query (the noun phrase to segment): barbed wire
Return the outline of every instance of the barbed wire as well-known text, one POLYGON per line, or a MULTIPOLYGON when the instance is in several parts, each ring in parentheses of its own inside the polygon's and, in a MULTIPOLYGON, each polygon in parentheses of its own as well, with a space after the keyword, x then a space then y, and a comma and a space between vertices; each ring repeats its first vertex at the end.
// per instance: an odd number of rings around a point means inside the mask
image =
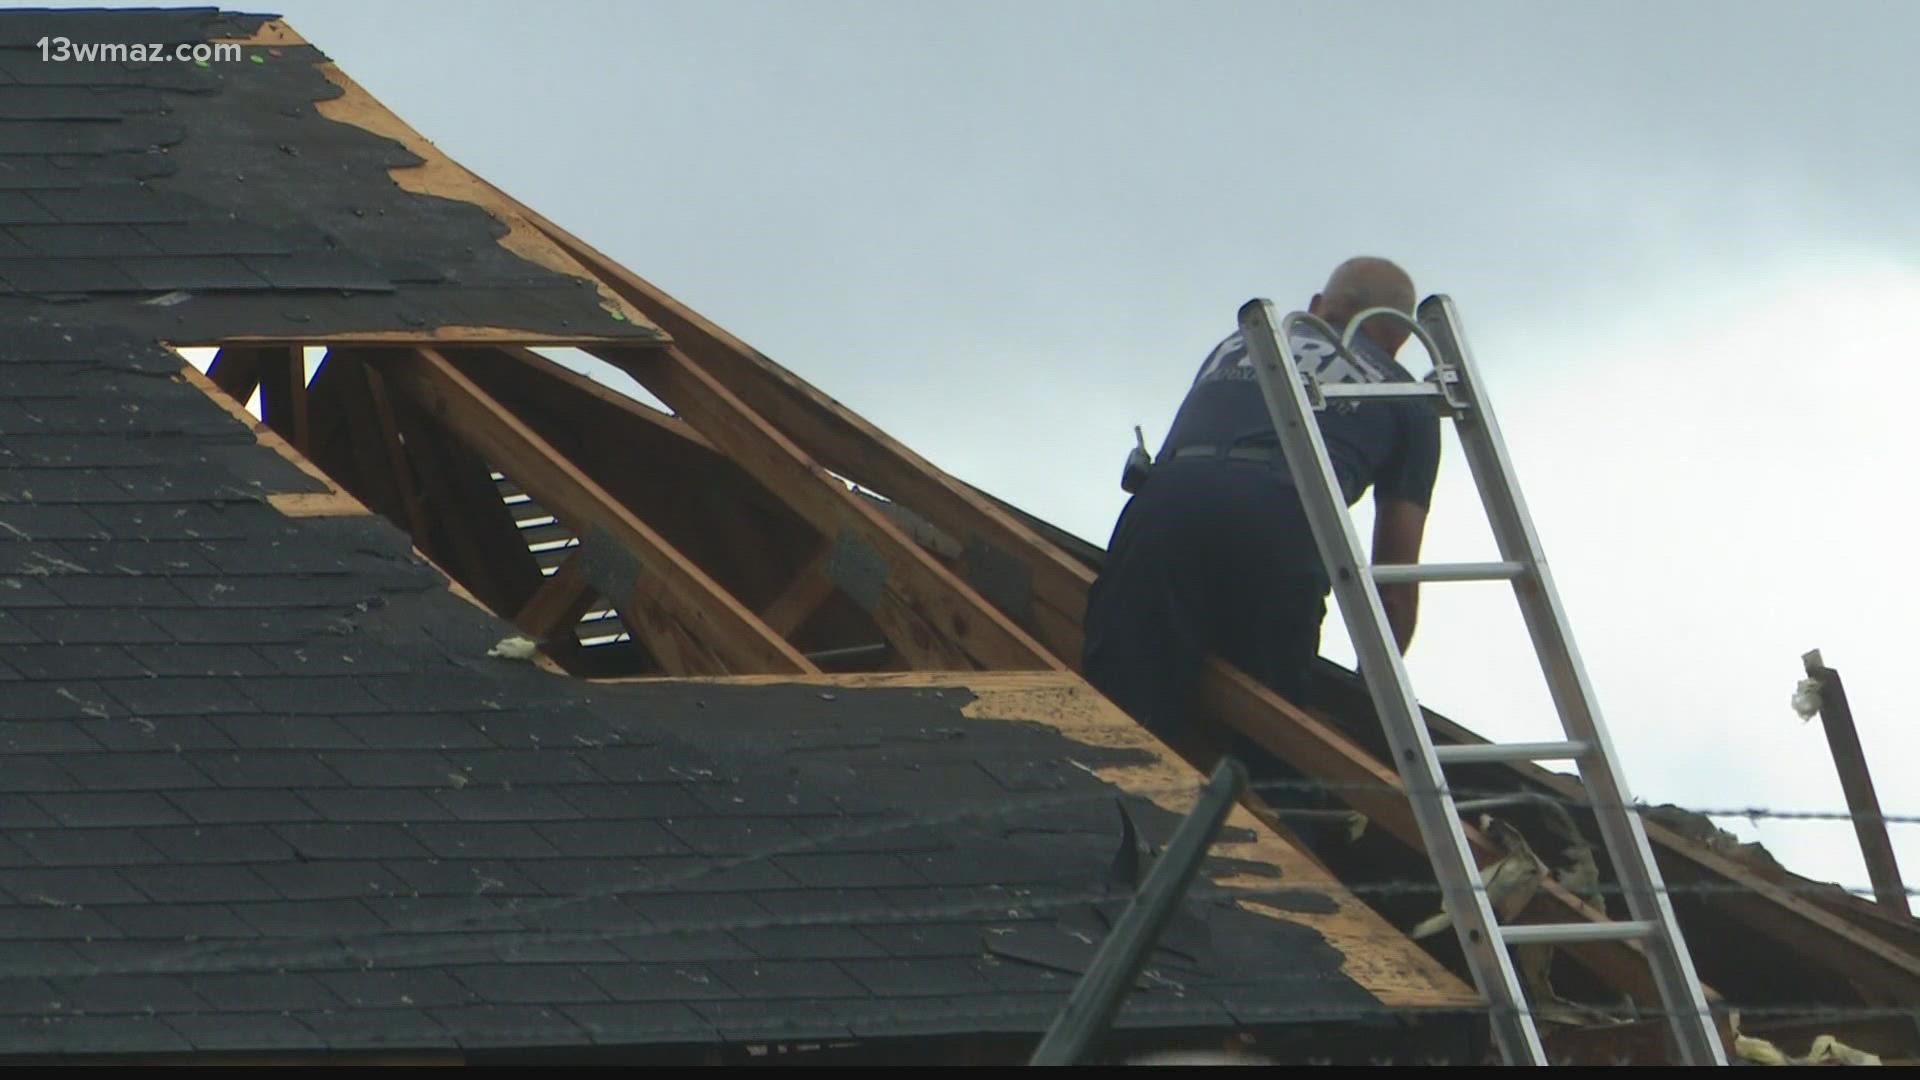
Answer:
MULTIPOLYGON (((312 934, 314 949, 294 954, 274 943, 208 941, 173 956, 126 962, 9 964, 8 976, 59 980, 116 975, 195 975, 391 969, 426 965, 459 968, 446 958, 486 950, 495 962, 509 960, 515 951, 542 946, 621 944, 661 936, 805 926, 863 927, 908 926, 968 916, 997 915, 1008 921, 1034 921, 1052 912, 1126 897, 1127 892, 1110 887, 1034 896, 1010 887, 1005 896, 903 908, 897 905, 813 913, 773 913, 750 917, 649 919, 642 925, 581 930, 513 930, 487 934, 465 926, 449 941, 417 937, 396 942, 391 931, 367 935, 364 942, 312 934)), ((1123 1017, 1171 1022, 1204 1017, 1219 1023, 1225 1006, 1168 999, 1163 993, 1184 994, 1190 982, 1202 996, 1209 991, 1203 960, 1191 968, 1178 961, 1149 965, 1144 994, 1131 995, 1123 1017)), ((847 1008, 844 999, 832 1001, 832 1022, 844 1027, 907 1021, 924 1024, 1027 1019, 1037 1031, 1052 1014, 1045 1007, 921 1009, 909 998, 892 998, 867 1010, 847 1008)), ((1224 1012, 1240 1028, 1461 1012, 1477 1015, 1490 1011, 1486 1005, 1413 1007, 1360 1003, 1337 1005, 1263 1003, 1245 1007, 1252 1019, 1240 1020, 1232 1009, 1224 1012)), ((1196 883, 1190 900, 1270 902, 1280 908, 1296 907, 1301 892, 1347 893, 1402 888, 1432 893, 1431 882, 1342 883, 1297 881, 1262 889, 1196 883)), ((1814 1003, 1737 1005, 1751 1030, 1753 1020, 1779 1019, 1807 1023, 1920 1018, 1920 1009, 1819 1002, 1814 1003)), ((1614 1022, 1639 1022, 1676 1015, 1668 1010, 1625 1002, 1581 1006, 1614 1022)), ((684 1033, 687 1026, 621 1027, 621 1038, 684 1033)), ((985 962, 1022 964, 1026 961, 993 955, 984 943, 990 928, 982 926, 982 946, 971 958, 985 962)), ((820 1035, 782 1039, 771 1023, 759 1041, 818 1042, 820 1035)), ((515 1034, 491 1023, 486 1030, 495 1037, 510 1038, 515 1034)), ((798 999, 803 1010, 821 1008, 821 998, 798 999)), ((1566 1003, 1548 1003, 1539 1008, 1570 1015, 1566 1003)), ((548 1034, 552 1028, 529 1025, 521 1035, 548 1034)), ((1214 993, 1238 984, 1215 981, 1214 993)), ((502 915, 525 915, 525 908, 516 906, 502 915)), ((1075 979, 1081 972, 1063 969, 1057 973, 1075 979)), ((624 962, 646 962, 621 952, 624 962)))
MULTIPOLYGON (((1034 922, 1059 911, 1129 899, 1132 885, 1115 882, 1096 888, 1056 891, 1044 884, 970 886, 997 893, 991 897, 916 905, 847 906, 814 912, 777 912, 709 918, 664 918, 631 913, 633 925, 572 930, 526 928, 525 919, 582 899, 576 895, 539 902, 512 896, 493 914, 418 921, 355 934, 319 932, 281 936, 268 942, 250 939, 211 939, 182 944, 174 954, 120 962, 80 961, 9 965, 5 972, 12 977, 66 978, 105 975, 203 974, 374 967, 484 948, 504 952, 542 946, 608 944, 677 935, 815 927, 907 927, 969 917, 994 916, 989 922, 1034 922), (457 943, 433 940, 441 932, 460 935, 457 943)), ((1441 889, 1431 881, 1402 879, 1365 882, 1292 880, 1267 886, 1196 884, 1188 891, 1187 901, 1251 903, 1310 918, 1339 912, 1301 904, 1303 898, 1378 895, 1436 895, 1441 889)), ((1747 891, 1708 883, 1667 886, 1667 893, 1747 891)), ((657 890, 635 888, 625 892, 661 896, 657 890)), ((712 893, 666 893, 692 899, 712 893)), ((133 938, 144 948, 163 943, 133 938)), ((1602 893, 1618 895, 1617 887, 1601 886, 1602 893)))
MULTIPOLYGON (((1847 810, 1812 810, 1773 808, 1757 806, 1719 806, 1693 807, 1675 803, 1653 803, 1642 800, 1626 804, 1614 804, 1582 797, 1576 798, 1528 787, 1500 787, 1449 786, 1440 790, 1457 801, 1518 796, 1524 795, 1531 802, 1551 802, 1569 809, 1592 810, 1621 806, 1643 815, 1665 811, 1714 818, 1857 821, 1877 821, 1888 824, 1920 825, 1920 814, 1857 814, 1847 810)), ((1400 783, 1383 781, 1286 780, 1262 779, 1248 785, 1257 792, 1377 792, 1406 797, 1406 790, 1400 783)))
MULTIPOLYGON (((493 920, 515 920, 619 896, 676 891, 690 896, 697 882, 779 857, 816 854, 846 842, 873 839, 891 833, 966 822, 976 824, 1090 801, 1111 802, 1127 796, 1194 795, 1195 786, 1169 784, 956 804, 940 814, 917 813, 882 816, 868 824, 853 824, 783 844, 707 861, 676 873, 653 872, 614 878, 593 888, 539 898, 512 897, 514 902, 493 920)), ((1404 880, 1290 883, 1285 892, 1319 889, 1333 894, 1382 895, 1437 892, 1438 886, 1431 880, 1404 880)), ((389 926, 368 936, 461 929, 471 932, 475 919, 469 914, 419 918, 389 926)), ((1259 781, 1256 791, 1358 789, 1400 793, 1396 784, 1329 783, 1305 781, 1259 781)), ((1790 893, 1876 895, 1872 886, 1767 880, 1767 887, 1790 893)), ((1662 891, 1669 894, 1746 893, 1753 890, 1734 882, 1668 882, 1662 891)), ((1274 812, 1283 822, 1293 817, 1346 817, 1359 812, 1278 809, 1274 812)), ((1518 793, 1505 789, 1455 790, 1454 794, 1487 798, 1515 797, 1518 793)), ((1588 808, 1591 803, 1526 792, 1528 802, 1551 801, 1572 808, 1588 808)), ((1621 895, 1619 886, 1607 883, 1598 887, 1603 894, 1621 895)), ((1057 828, 1050 831, 1060 834, 1088 834, 1086 829, 1057 828)), ((49 898, 49 906, 84 907, 49 898)), ((487 883, 481 881, 472 896, 486 895, 487 883)), ((1216 838, 1216 846, 1233 846, 1234 839, 1216 838)), ((338 936, 316 932, 312 937, 338 941, 338 936)), ((916 913, 934 916, 948 909, 927 909, 916 913)), ((738 929, 733 924, 716 924, 708 929, 738 929)), ((1110 889, 1088 895, 1110 899, 1110 889)), ((432 900, 446 897, 431 894, 414 898, 432 900)), ((1920 895, 1920 889, 1907 888, 1907 896, 1920 895)), ((1242 889, 1233 895, 1253 897, 1242 889)))
MULTIPOLYGON (((931 1004, 948 999, 931 996, 885 999, 812 998, 797 1002, 799 1015, 790 1019, 769 1016, 757 1028, 759 1035, 729 1039, 738 1050, 761 1046, 829 1047, 862 1041, 855 1028, 879 1029, 874 1038, 890 1037, 885 1025, 1025 1021, 1025 1034, 1036 1034, 1054 1019, 1058 1006, 1052 1001, 1014 1005, 983 998, 976 1007, 931 1004)), ((1222 1003, 1153 997, 1150 993, 1130 995, 1119 1016, 1129 1026, 1112 1033, 1128 1042, 1167 1035, 1133 1026, 1144 1020, 1158 1021, 1171 1028, 1196 1027, 1198 1021, 1252 1031, 1285 1025, 1332 1024, 1381 1019, 1481 1018, 1495 1013, 1490 1006, 1465 1004, 1410 1008, 1356 1001, 1349 1004, 1271 1003, 1237 1010, 1222 1003)), ((1914 1019, 1915 1011, 1885 1007, 1815 1006, 1738 1006, 1742 1031, 1763 1033, 1769 1020, 1807 1024, 1914 1019)), ((682 1039, 695 1024, 581 1022, 568 1015, 568 1008, 629 1004, 639 1013, 646 1003, 574 1002, 532 1006, 564 1017, 581 1029, 608 1028, 625 1043, 682 1039)), ((1592 1030, 1673 1017, 1673 1011, 1620 1004, 1604 1011, 1618 1023, 1571 1024, 1537 1010, 1534 1017, 1551 1043, 1553 1033, 1592 1030)), ((484 1022, 478 1045, 553 1036, 553 1024, 484 1022)), ((1365 1055, 1381 1063, 1416 1060, 1430 1065, 1490 1061, 1491 1054, 1458 1058, 1415 1048, 1403 1054, 1365 1055)), ((40 1017, 15 1017, 15 1022, 40 1023, 47 1029, 106 1016, 133 1016, 164 1021, 165 1017, 147 1013, 75 1012, 40 1017)), ((1266 1052, 1316 1063, 1358 1059, 1356 1051, 1305 1054, 1279 1043, 1266 1052)), ((252 1014, 300 1023, 300 1016, 289 1010, 257 1009, 252 1014)), ((916 1037, 979 1037, 973 1028, 935 1034, 916 1027, 916 1037)), ((712 1022, 711 1027, 756 1030, 752 1018, 712 1022)), ((695 1010, 705 1003, 722 1009, 740 1002, 720 1001, 688 1003, 695 1010)), ((1616 1064, 1634 1063, 1633 1055, 1609 1055, 1616 1064)), ((221 1012, 241 1024, 248 1013, 221 1012)), ((1648 1047, 1649 1057, 1664 1060, 1662 1050, 1648 1047)), ((1583 1055, 1565 1054, 1557 1060, 1570 1063, 1583 1055)), ((1265 1057, 1257 1044, 1246 1052, 1265 1057)), ((287 1040, 276 1031, 276 1046, 287 1040)), ((1127 1048, 1121 1055, 1146 1052, 1127 1048)))
MULTIPOLYGON (((392 920, 378 930, 346 935, 320 930, 276 937, 273 941, 209 940, 182 944, 173 955, 105 963, 86 961, 8 970, 14 976, 60 978, 115 974, 215 973, 284 970, 290 967, 335 970, 343 962, 362 968, 445 955, 456 946, 432 938, 457 931, 468 950, 479 936, 506 950, 543 945, 609 943, 649 936, 788 927, 894 925, 987 915, 1009 920, 1033 920, 1055 910, 1121 898, 1128 894, 1112 885, 1060 893, 1045 885, 1012 883, 960 887, 1002 891, 991 898, 912 906, 890 903, 882 907, 688 921, 631 915, 637 925, 583 930, 527 930, 526 921, 543 915, 561 917, 568 907, 632 895, 699 896, 700 881, 783 856, 819 853, 844 843, 962 821, 978 825, 1074 804, 1162 796, 1192 798, 1199 785, 1180 783, 1118 787, 957 803, 939 813, 880 811, 826 832, 732 856, 715 858, 678 872, 616 876, 597 886, 558 896, 508 896, 478 879, 472 895, 384 893, 366 897, 438 901, 488 897, 500 901, 498 910, 392 920)), ((1188 898, 1193 901, 1234 900, 1297 909, 1302 895, 1350 896, 1437 895, 1440 887, 1431 880, 1389 879, 1370 881, 1287 881, 1272 888, 1196 886, 1188 898)), ((1406 797, 1398 784, 1264 779, 1253 785, 1261 793, 1300 791, 1322 794, 1363 789, 1406 797)), ((1453 789, 1453 796, 1553 802, 1571 809, 1592 809, 1593 803, 1547 793, 1501 789, 1453 789)), ((1873 894, 1871 887, 1767 880, 1767 887, 1788 892, 1873 894)), ((1663 891, 1671 895, 1752 892, 1736 882, 1669 882, 1663 891)), ((1047 832, 1090 836, 1088 827, 1061 826, 1047 832)), ((1280 819, 1317 812, 1278 808, 1280 819)), ((1621 895, 1618 885, 1601 884, 1602 895, 1621 895)), ((87 907, 46 898, 51 907, 87 907)), ((1786 810, 1769 816, 1807 815, 1812 812, 1786 810)), ((1643 814, 1656 809, 1640 803, 1630 808, 1643 814)), ((1236 841, 1225 835, 1215 843, 1231 847, 1236 841)), ((138 939, 144 948, 169 945, 138 939)))

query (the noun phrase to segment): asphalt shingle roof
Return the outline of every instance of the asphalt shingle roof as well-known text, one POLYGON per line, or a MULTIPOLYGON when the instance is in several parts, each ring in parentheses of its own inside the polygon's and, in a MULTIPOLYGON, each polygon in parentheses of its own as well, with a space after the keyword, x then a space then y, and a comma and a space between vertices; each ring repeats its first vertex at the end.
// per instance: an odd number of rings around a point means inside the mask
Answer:
MULTIPOLYGON (((1087 770, 1115 757, 1039 725, 966 718, 959 691, 587 684, 484 655, 511 628, 454 595, 398 529, 377 517, 285 517, 265 494, 323 490, 182 377, 182 360, 155 341, 287 327, 370 329, 434 321, 609 329, 589 289, 505 252, 496 222, 474 206, 405 193, 387 177, 397 146, 313 112, 329 88, 304 45, 221 67, 42 64, 30 42, 55 31, 83 40, 176 41, 247 32, 257 18, 180 10, 142 14, 0 13, 0 486, 0 1055, 588 1046, 1043 1030, 1126 895, 1110 878, 1120 794, 1087 770)), ((1376 1005, 1313 931, 1198 899, 1176 925, 1122 1024, 1223 1025, 1376 1005)), ((1135 798, 1133 814, 1164 835, 1170 818, 1135 798)))

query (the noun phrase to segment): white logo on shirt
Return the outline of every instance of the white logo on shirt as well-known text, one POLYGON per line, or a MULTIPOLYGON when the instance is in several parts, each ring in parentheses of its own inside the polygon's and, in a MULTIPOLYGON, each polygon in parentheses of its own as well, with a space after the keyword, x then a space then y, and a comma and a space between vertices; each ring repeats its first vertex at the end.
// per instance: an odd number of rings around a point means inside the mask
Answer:
MULTIPOLYGON (((1310 374, 1322 383, 1386 382, 1391 376, 1385 371, 1365 364, 1365 357, 1350 348, 1363 363, 1359 366, 1321 337, 1296 330, 1288 339, 1297 370, 1310 374)), ((1252 359, 1240 333, 1236 332, 1220 343, 1208 357, 1196 378, 1196 383, 1214 380, 1251 380, 1255 378, 1252 359)))

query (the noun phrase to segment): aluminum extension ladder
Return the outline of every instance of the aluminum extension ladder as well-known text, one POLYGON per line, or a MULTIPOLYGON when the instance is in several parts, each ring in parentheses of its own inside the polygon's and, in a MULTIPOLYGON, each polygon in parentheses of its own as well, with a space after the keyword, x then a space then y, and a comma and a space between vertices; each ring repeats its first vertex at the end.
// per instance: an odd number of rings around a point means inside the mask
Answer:
POLYGON ((1725 1054, 1645 833, 1615 764, 1616 759, 1493 414, 1448 296, 1436 295, 1419 304, 1417 320, 1387 307, 1370 309, 1352 317, 1343 336, 1314 315, 1295 311, 1275 326, 1271 301, 1251 300, 1239 312, 1240 329, 1374 702, 1474 980, 1489 1004, 1494 1039, 1507 1064, 1548 1064, 1530 1010, 1507 947, 1626 940, 1641 941, 1670 1026, 1671 1042, 1683 1064, 1726 1064, 1725 1054), (1565 741, 1434 747, 1375 586, 1387 583, 1510 580, 1566 734, 1565 741), (1451 764, 1552 760, 1575 761, 1632 917, 1623 922, 1498 926, 1442 769, 1451 764), (1454 422, 1499 547, 1500 563, 1369 565, 1313 414, 1340 399, 1426 401, 1454 422), (1436 371, 1424 382, 1324 384, 1298 367, 1288 342, 1295 324, 1315 326, 1347 361, 1366 371, 1349 350, 1354 334, 1373 317, 1406 325, 1428 351, 1436 371))

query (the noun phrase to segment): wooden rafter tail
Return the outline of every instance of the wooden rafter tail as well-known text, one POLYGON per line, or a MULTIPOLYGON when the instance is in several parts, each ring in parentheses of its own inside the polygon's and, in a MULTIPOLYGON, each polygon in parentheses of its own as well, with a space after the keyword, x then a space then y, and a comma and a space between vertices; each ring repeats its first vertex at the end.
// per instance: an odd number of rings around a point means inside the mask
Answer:
MULTIPOLYGON (((1214 658, 1202 682, 1202 703, 1210 713, 1309 776, 1330 784, 1338 797, 1415 852, 1425 853, 1425 844, 1398 775, 1333 728, 1308 715, 1241 672, 1214 658)), ((1661 1003, 1646 960, 1635 943, 1609 942, 1562 948, 1613 990, 1630 995, 1639 1004, 1658 1008, 1661 1003)), ((1551 881, 1542 890, 1539 903, 1561 922, 1603 921, 1604 916, 1588 908, 1551 881)), ((1468 837, 1483 865, 1501 855, 1476 829, 1468 828, 1468 837)))
POLYGON ((649 624, 664 618, 680 626, 702 648, 687 658, 703 666, 717 664, 723 671, 672 671, 668 674, 781 673, 817 673, 817 668, 685 557, 436 351, 424 348, 397 359, 388 372, 389 381, 510 476, 578 534, 600 531, 636 563, 636 584, 627 596, 609 596, 616 608, 639 619, 639 608, 658 608, 649 624))
POLYGON ((920 514, 962 543, 977 542, 1026 567, 1034 613, 1028 628, 1052 654, 1077 667, 1081 648, 1079 622, 1092 572, 962 482, 952 478, 850 410, 572 234, 524 206, 516 206, 531 223, 669 335, 677 346, 735 398, 771 423, 803 452, 832 471, 883 493, 920 514))
POLYGON ((207 371, 208 378, 220 389, 244 407, 249 403, 260 383, 263 355, 270 350, 246 346, 230 345, 218 349, 207 371))
POLYGON ((865 608, 891 644, 918 666, 936 669, 1066 670, 1058 658, 910 540, 900 530, 711 377, 689 356, 671 347, 641 350, 593 350, 596 355, 633 375, 769 490, 779 493, 792 508, 839 547, 833 562, 844 578, 836 582, 865 608))

